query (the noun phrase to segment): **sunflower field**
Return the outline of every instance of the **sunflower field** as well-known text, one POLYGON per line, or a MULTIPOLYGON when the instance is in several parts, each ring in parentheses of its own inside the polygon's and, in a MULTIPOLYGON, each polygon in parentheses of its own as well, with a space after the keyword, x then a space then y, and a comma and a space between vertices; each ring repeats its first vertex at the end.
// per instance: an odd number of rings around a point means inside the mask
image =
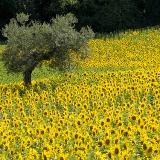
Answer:
POLYGON ((30 88, 26 89, 21 82, 13 84, 0 84, 0 160, 160 160, 160 54, 160 29, 156 29, 152 28, 141 31, 130 31, 120 34, 118 38, 94 39, 88 42, 91 50, 90 55, 86 60, 80 62, 79 57, 72 56, 73 60, 77 65, 77 68, 63 74, 55 75, 54 74, 39 80, 33 80, 30 88))

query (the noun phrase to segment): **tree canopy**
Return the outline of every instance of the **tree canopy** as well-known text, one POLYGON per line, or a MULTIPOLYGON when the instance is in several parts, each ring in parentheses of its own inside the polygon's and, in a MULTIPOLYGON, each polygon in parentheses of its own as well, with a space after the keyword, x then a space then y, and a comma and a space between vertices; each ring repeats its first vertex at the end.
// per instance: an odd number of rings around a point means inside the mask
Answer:
POLYGON ((82 28, 79 32, 74 28, 76 23, 78 22, 77 18, 72 14, 70 13, 66 15, 62 16, 57 15, 56 18, 52 18, 51 23, 41 23, 37 21, 29 21, 29 15, 22 13, 21 14, 17 14, 16 18, 11 19, 9 24, 5 26, 3 30, 3 34, 7 39, 7 46, 5 50, 2 55, 2 59, 8 71, 14 73, 18 72, 22 72, 24 76, 24 81, 25 85, 31 84, 31 74, 34 69, 38 64, 44 60, 51 60, 54 68, 56 64, 60 69, 67 63, 69 62, 69 50, 73 50, 78 53, 85 54, 88 52, 81 52, 80 47, 87 48, 87 42, 89 39, 94 37, 94 33, 90 27, 82 28))

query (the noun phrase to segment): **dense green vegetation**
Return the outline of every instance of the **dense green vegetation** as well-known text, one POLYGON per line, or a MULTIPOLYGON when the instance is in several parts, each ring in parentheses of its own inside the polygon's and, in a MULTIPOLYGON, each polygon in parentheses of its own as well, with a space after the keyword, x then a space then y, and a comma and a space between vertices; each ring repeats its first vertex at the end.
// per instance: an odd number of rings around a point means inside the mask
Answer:
POLYGON ((124 30, 128 28, 139 28, 154 25, 160 25, 160 0, 47 0, 49 1, 43 0, 1 0, 0 3, 0 29, 7 23, 8 23, 10 18, 15 17, 17 13, 23 12, 31 15, 32 19, 36 19, 42 21, 50 21, 51 18, 56 16, 56 14, 65 14, 69 12, 75 14, 79 21, 76 27, 80 28, 85 25, 89 25, 93 28, 94 32, 107 33, 120 30, 124 30))

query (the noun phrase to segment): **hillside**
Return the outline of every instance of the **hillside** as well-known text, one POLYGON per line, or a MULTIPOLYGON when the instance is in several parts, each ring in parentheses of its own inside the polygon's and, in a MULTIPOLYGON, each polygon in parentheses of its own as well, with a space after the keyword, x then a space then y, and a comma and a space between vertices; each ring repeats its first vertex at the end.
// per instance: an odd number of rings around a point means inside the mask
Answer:
POLYGON ((73 60, 77 65, 77 68, 63 74, 57 71, 53 72, 52 71, 45 73, 48 62, 44 63, 44 68, 35 70, 33 84, 31 88, 27 89, 22 85, 21 78, 15 76, 13 81, 3 70, 4 70, 1 64, 0 76, 0 136, 0 156, 3 159, 26 159, 41 159, 80 160, 113 159, 117 160, 126 159, 151 159, 156 160, 160 159, 160 54, 160 29, 149 29, 142 31, 129 31, 125 33, 121 33, 118 37, 112 38, 96 39, 88 41, 91 49, 90 56, 84 61, 80 61, 78 57, 72 56, 73 60), (16 84, 8 84, 14 81, 16 84))

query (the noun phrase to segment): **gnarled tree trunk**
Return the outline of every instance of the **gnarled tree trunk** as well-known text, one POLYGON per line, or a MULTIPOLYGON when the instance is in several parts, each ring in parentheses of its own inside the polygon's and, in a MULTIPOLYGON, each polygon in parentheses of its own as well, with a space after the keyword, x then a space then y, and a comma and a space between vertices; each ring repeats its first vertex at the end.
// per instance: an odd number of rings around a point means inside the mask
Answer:
POLYGON ((24 72, 23 71, 23 76, 24 86, 29 87, 31 84, 31 76, 33 71, 38 64, 39 63, 43 60, 49 60, 51 56, 50 54, 47 55, 43 54, 41 55, 40 53, 36 52, 30 52, 30 53, 27 60, 28 66, 24 72))
POLYGON ((31 85, 31 75, 33 70, 25 70, 27 71, 23 72, 23 76, 24 86, 29 87, 27 86, 31 85))

